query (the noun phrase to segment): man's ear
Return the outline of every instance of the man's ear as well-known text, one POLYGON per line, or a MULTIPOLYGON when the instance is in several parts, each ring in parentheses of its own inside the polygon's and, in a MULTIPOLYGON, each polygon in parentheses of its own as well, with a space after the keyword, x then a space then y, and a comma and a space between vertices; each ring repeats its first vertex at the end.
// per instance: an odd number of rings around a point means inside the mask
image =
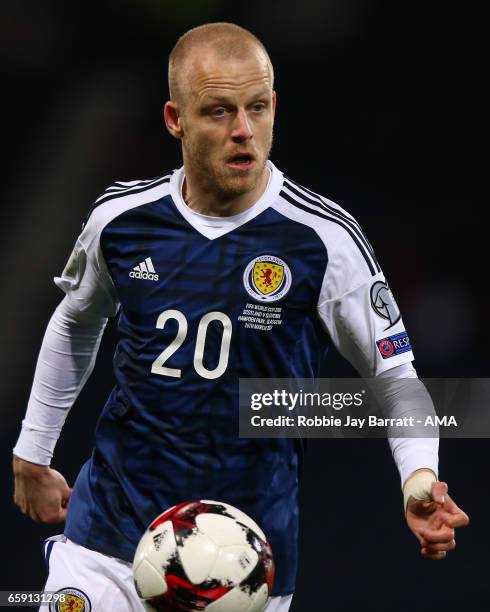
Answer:
POLYGON ((181 115, 178 107, 176 103, 172 101, 167 101, 164 106, 163 113, 164 121, 167 128, 171 135, 178 139, 182 139, 183 135, 183 129, 181 121, 181 115))
POLYGON ((275 116, 277 100, 276 91, 273 91, 272 94, 272 103, 273 115, 275 116))

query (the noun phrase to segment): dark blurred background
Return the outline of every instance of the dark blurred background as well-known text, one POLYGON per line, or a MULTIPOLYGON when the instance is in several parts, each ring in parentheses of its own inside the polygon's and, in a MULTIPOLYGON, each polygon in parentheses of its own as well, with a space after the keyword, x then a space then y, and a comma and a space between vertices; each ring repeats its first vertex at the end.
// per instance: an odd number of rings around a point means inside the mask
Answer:
MULTIPOLYGON (((219 0, 101 0, 97 2, 3 1, 0 7, 0 47, 3 75, 1 215, 2 347, 0 354, 3 404, 0 437, 3 451, 0 457, 2 541, 0 589, 40 589, 45 579, 41 550, 42 539, 61 528, 35 525, 15 508, 12 501, 11 453, 25 408, 38 351, 47 321, 61 295, 50 280, 63 268, 90 203, 111 181, 151 178, 181 165, 179 145, 164 130, 160 110, 167 97, 166 62, 176 38, 189 28, 208 21, 229 20, 251 29, 268 47, 277 75, 278 111, 272 160, 291 177, 341 204, 362 222, 401 307, 415 350, 417 371, 424 377, 490 377, 488 349, 490 338, 486 209, 487 201, 488 135, 485 124, 488 111, 488 39, 485 16, 474 11, 477 3, 412 3, 343 0, 230 3, 219 0)), ((312 440, 304 471, 300 572, 292 612, 370 610, 459 610, 462 606, 486 609, 489 600, 487 511, 490 500, 487 481, 488 440, 442 440, 441 474, 460 505, 471 515, 472 525, 459 535, 458 549, 440 564, 421 559, 417 543, 404 524, 398 477, 385 440, 312 440)), ((96 371, 70 415, 52 463, 72 483, 91 449, 95 422, 112 383, 110 365, 114 336, 110 330, 102 347, 96 371)), ((336 358, 328 365, 337 373, 344 371, 344 364, 336 358)))

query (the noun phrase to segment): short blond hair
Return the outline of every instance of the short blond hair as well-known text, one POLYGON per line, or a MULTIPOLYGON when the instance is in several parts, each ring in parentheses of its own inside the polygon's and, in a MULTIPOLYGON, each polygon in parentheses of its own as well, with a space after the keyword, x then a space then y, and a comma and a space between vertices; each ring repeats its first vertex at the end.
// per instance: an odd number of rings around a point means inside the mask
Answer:
POLYGON ((206 24, 193 28, 182 35, 177 41, 169 56, 168 75, 170 98, 181 105, 185 97, 185 83, 183 83, 183 67, 192 50, 199 46, 204 46, 210 48, 224 60, 246 57, 251 49, 259 49, 264 55, 269 67, 271 82, 273 87, 274 77, 273 67, 268 53, 263 44, 254 34, 238 25, 225 22, 215 22, 206 24))

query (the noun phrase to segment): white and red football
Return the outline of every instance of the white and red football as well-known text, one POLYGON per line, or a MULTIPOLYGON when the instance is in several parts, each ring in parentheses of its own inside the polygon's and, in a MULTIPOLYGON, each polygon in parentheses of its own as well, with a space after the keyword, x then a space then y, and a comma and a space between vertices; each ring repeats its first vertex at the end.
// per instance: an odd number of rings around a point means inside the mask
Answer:
POLYGON ((271 548, 263 532, 251 518, 241 511, 226 503, 203 500, 183 503, 169 509, 154 520, 143 535, 135 553, 133 568, 136 589, 146 610, 164 612, 262 612, 270 595, 274 577, 274 565, 271 548))

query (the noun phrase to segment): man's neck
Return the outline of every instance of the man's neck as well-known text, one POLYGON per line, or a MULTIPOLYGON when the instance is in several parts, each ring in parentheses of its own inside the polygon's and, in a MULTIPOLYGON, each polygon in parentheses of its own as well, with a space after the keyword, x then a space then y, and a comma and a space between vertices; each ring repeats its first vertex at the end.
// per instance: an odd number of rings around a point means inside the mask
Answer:
POLYGON ((189 208, 195 212, 209 216, 225 217, 237 215, 252 207, 260 198, 267 188, 271 171, 268 166, 266 166, 257 184, 251 191, 229 199, 219 199, 216 194, 206 190, 194 183, 184 170, 185 174, 182 189, 182 195, 183 199, 189 208))

